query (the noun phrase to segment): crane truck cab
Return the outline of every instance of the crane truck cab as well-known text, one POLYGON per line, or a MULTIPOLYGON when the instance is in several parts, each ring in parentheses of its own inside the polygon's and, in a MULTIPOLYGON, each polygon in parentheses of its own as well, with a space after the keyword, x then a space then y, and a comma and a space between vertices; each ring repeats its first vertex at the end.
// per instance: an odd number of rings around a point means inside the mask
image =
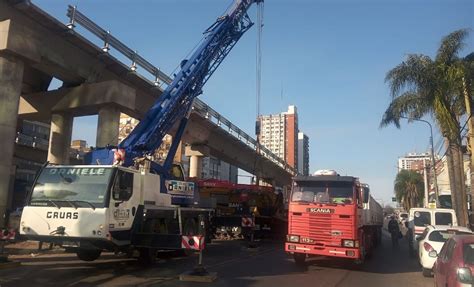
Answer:
POLYGON ((162 181, 159 175, 150 173, 146 167, 136 169, 117 166, 92 166, 88 165, 68 166, 59 166, 52 165, 44 167, 38 177, 23 211, 20 226, 20 234, 27 239, 55 243, 77 254, 80 259, 88 261, 97 259, 103 250, 128 252, 130 248, 138 248, 142 257, 149 257, 150 250, 161 249, 181 249, 181 234, 198 234, 198 215, 210 212, 210 210, 187 207, 180 207, 172 204, 172 196, 188 196, 194 194, 194 183, 175 180, 162 181), (160 236, 168 236, 170 240, 158 247, 145 242, 150 239, 145 233, 160 236), (159 192, 164 181, 169 193, 159 192))

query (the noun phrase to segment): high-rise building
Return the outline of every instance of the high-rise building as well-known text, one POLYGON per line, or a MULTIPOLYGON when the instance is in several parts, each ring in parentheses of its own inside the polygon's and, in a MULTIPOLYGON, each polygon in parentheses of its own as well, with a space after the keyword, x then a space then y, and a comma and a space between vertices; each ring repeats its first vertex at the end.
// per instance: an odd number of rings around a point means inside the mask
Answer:
POLYGON ((298 132, 298 172, 301 174, 306 176, 309 175, 309 139, 307 135, 302 132, 298 132))
POLYGON ((269 115, 263 115, 259 117, 260 125, 260 129, 259 140, 262 145, 269 149, 278 156, 286 161, 287 163, 295 168, 298 168, 298 118, 296 106, 290 105, 287 112, 269 115))
POLYGON ((431 162, 431 155, 428 153, 409 153, 403 157, 399 157, 398 162, 398 169, 399 171, 404 169, 407 170, 412 170, 417 171, 422 173, 425 166, 430 164, 431 162))

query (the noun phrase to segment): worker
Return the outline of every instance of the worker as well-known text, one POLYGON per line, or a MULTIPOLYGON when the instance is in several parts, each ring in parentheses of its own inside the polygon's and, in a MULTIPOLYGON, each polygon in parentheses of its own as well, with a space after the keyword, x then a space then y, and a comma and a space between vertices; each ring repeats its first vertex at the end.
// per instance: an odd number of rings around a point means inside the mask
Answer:
POLYGON ((391 216, 391 218, 388 224, 388 230, 391 235, 392 243, 392 247, 394 248, 398 247, 398 242, 400 235, 400 229, 398 221, 395 218, 395 216, 391 216))

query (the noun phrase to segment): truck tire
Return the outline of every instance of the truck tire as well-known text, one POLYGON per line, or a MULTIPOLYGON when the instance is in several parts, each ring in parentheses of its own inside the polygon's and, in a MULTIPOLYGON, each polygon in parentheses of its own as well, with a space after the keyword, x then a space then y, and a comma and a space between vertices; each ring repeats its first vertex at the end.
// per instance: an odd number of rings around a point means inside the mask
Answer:
POLYGON ((138 249, 139 253, 139 257, 138 260, 140 264, 147 265, 152 265, 156 263, 157 259, 157 249, 155 248, 140 248, 138 249))
POLYGON ((101 254, 101 250, 95 249, 78 249, 76 252, 78 258, 83 261, 93 261, 99 258, 101 254))
POLYGON ((294 253, 293 256, 294 260, 296 264, 296 265, 301 266, 305 264, 306 256, 306 254, 302 253, 294 253))
POLYGON ((432 277, 432 271, 431 269, 423 268, 422 269, 422 275, 425 277, 432 277))

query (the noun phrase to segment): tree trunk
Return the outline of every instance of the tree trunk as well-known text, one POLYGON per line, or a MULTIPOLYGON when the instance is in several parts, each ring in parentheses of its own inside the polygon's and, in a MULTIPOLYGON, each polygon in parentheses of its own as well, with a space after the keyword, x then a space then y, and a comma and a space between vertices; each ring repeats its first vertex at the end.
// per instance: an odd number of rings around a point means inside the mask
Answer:
POLYGON ((451 191, 452 197, 452 198, 456 197, 456 205, 453 204, 457 215, 458 223, 461 226, 467 226, 467 203, 465 199, 465 195, 464 172, 462 156, 462 152, 461 145, 457 142, 450 142, 450 149, 453 163, 454 183, 454 190, 451 191))
MULTIPOLYGON (((470 188, 471 198, 474 199, 474 120, 473 111, 474 107, 472 98, 470 94, 469 85, 464 76, 462 80, 463 82, 463 91, 465 102, 466 108, 466 112, 468 119, 468 145, 470 153, 470 174, 466 175, 470 178, 470 188)), ((473 218, 471 218, 470 223, 474 222, 473 218)))
POLYGON ((468 220, 467 197, 467 193, 465 181, 464 162, 464 155, 462 150, 462 146, 460 144, 456 145, 459 164, 458 169, 458 175, 459 173, 458 180, 458 185, 460 186, 458 199, 459 199, 458 203, 460 208, 460 212, 462 219, 462 226, 468 226, 469 220, 468 220))
POLYGON ((446 150, 446 162, 448 170, 449 182, 449 188, 451 191, 451 199, 454 210, 457 206, 457 198, 455 183, 456 182, 454 169, 453 152, 452 144, 450 142, 448 138, 445 138, 446 150))

